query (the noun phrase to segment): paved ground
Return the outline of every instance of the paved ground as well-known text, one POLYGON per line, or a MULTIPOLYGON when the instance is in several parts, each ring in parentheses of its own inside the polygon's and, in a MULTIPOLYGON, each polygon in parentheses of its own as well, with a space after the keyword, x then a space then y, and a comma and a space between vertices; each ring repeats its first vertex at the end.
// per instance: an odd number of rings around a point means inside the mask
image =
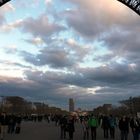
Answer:
MULTIPOLYGON (((49 124, 45 122, 37 123, 39 122, 35 123, 31 122, 25 122, 27 123, 22 123, 21 133, 17 135, 13 134, 12 135, 10 134, 6 134, 6 135, 4 139, 5 140, 60 140, 60 138, 59 131, 60 133, 59 127, 56 127, 53 123, 49 124)), ((82 130, 80 126, 81 125, 76 125, 76 131, 74 135, 74 140, 83 140, 82 137, 82 130)), ((99 127, 97 131, 98 132, 97 135, 97 140, 104 140, 103 137, 103 132, 99 127)), ((120 137, 119 130, 116 130, 116 136, 115 140, 120 140, 119 135, 120 137)), ((129 136, 129 140, 132 140, 132 137, 130 133, 129 136)))

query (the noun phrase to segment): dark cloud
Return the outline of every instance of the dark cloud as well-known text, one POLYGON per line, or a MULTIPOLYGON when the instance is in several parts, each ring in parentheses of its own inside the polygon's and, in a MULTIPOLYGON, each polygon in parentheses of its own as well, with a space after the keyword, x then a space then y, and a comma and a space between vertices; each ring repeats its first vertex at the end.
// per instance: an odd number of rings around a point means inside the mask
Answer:
MULTIPOLYGON (((138 73, 137 75, 129 76, 133 74, 124 70, 124 74, 126 72, 128 73, 124 75, 123 74, 121 75, 120 73, 124 67, 122 68, 118 68, 111 71, 109 68, 105 70, 98 68, 99 69, 89 70, 85 70, 77 71, 77 73, 73 73, 55 72, 47 71, 49 72, 35 71, 29 71, 29 70, 24 73, 26 79, 12 78, 0 77, 0 95, 13 95, 25 97, 27 99, 31 99, 34 101, 42 101, 47 102, 52 105, 52 104, 56 104, 60 106, 60 107, 67 108, 68 100, 71 97, 75 99, 77 107, 80 106, 84 108, 97 107, 95 106, 100 105, 103 103, 118 103, 116 102, 122 99, 125 99, 133 94, 133 96, 139 95, 139 82, 138 73), (95 88, 98 86, 102 87, 102 88, 98 90, 93 94, 93 93, 87 90, 90 88, 95 88)), ((118 67, 120 66, 115 66, 118 67)))
POLYGON ((55 40, 50 40, 50 41, 47 45, 47 46, 40 50, 38 54, 35 55, 24 51, 20 53, 24 59, 26 61, 36 66, 42 66, 47 65, 52 68, 72 68, 77 66, 79 62, 83 62, 86 56, 88 56, 89 53, 91 53, 92 47, 91 45, 91 47, 78 44, 79 43, 74 40, 70 39, 69 40, 65 40, 53 39, 55 40))
POLYGON ((40 54, 36 55, 31 54, 27 52, 22 52, 22 54, 25 60, 26 61, 36 66, 42 66, 47 65, 53 68, 63 68, 70 67, 75 64, 74 60, 70 57, 72 56, 69 56, 68 52, 67 52, 63 49, 52 49, 46 48, 42 50, 41 49, 40 54))
POLYGON ((81 69, 80 72, 87 78, 92 80, 96 83, 101 84, 103 86, 113 86, 121 87, 122 85, 127 87, 128 86, 132 84, 132 85, 140 82, 140 80, 139 75, 140 75, 139 71, 140 67, 139 66, 135 66, 131 65, 123 64, 114 63, 109 65, 103 66, 96 68, 89 68, 81 69))
POLYGON ((134 15, 133 11, 127 8, 123 5, 117 1, 111 0, 108 1, 100 0, 98 2, 90 0, 87 2, 88 1, 74 0, 68 0, 64 2, 68 2, 71 3, 77 7, 72 9, 73 10, 65 11, 65 15, 68 25, 73 28, 75 32, 79 33, 82 37, 89 39, 97 38, 107 32, 109 32, 113 29, 118 28, 124 28, 125 30, 136 29, 139 25, 140 21, 139 17, 135 14, 134 15), (131 15, 131 19, 130 17, 131 15))
POLYGON ((128 30, 123 29, 119 29, 112 32, 102 38, 102 40, 105 44, 105 45, 109 50, 113 52, 114 56, 116 56, 121 57, 125 59, 130 63, 138 63, 139 65, 140 60, 139 53, 138 53, 140 50, 140 41, 138 35, 139 33, 138 29, 139 25, 138 24, 135 30, 133 30, 133 27, 128 30))
POLYGON ((49 38, 51 35, 56 34, 61 31, 65 30, 65 27, 56 23, 51 23, 48 18, 47 15, 43 14, 41 15, 36 19, 35 19, 31 17, 24 20, 22 25, 23 29, 23 31, 31 34, 35 36, 35 37, 38 36, 42 37, 43 38, 49 38))

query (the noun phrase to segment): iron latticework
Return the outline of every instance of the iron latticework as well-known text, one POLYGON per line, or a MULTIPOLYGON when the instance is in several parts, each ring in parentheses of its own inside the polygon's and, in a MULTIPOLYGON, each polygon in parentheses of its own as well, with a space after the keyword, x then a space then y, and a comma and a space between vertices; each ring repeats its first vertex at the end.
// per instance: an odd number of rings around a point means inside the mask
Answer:
POLYGON ((140 15, 140 0, 117 0, 121 2, 130 8, 134 11, 139 15, 140 15))
POLYGON ((10 1, 11 0, 0 0, 0 7, 6 3, 10 1))

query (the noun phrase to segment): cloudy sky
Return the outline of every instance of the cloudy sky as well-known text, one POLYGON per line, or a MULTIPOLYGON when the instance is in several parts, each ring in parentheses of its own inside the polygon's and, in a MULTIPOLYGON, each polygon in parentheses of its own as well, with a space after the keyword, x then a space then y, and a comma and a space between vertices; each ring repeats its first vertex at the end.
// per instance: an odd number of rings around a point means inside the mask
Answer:
POLYGON ((139 35, 140 31, 140 17, 131 10, 116 0, 27 0, 12 0, 1 8, 0 6, 0 96, 21 96, 32 101, 39 101, 63 108, 68 108, 68 99, 73 97, 76 102, 76 106, 86 109, 90 109, 99 105, 106 103, 111 103, 115 104, 120 100, 129 98, 131 96, 140 96, 140 39, 139 35))

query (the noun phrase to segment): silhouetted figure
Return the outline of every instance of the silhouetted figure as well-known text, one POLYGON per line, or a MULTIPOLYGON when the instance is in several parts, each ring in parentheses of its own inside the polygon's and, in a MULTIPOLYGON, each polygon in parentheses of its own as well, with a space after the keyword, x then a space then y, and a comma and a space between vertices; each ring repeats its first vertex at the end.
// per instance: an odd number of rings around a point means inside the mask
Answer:
POLYGON ((19 114, 16 118, 16 124, 15 133, 18 134, 20 133, 21 129, 21 123, 22 119, 20 115, 19 114))
POLYGON ((110 127, 109 121, 109 117, 107 116, 103 116, 102 121, 102 126, 104 133, 104 138, 109 138, 109 125, 110 127))
POLYGON ((83 133, 83 140, 88 140, 89 138, 89 131, 88 120, 86 119, 82 119, 84 120, 80 123, 82 123, 83 133))
POLYGON ((15 115, 9 115, 8 118, 8 133, 10 133, 10 134, 14 133, 16 124, 16 119, 15 115))
POLYGON ((134 117, 130 122, 130 126, 132 130, 133 136, 133 140, 139 140, 140 130, 140 122, 138 118, 134 117))
POLYGON ((109 126, 110 134, 110 138, 113 139, 115 138, 115 128, 117 124, 116 119, 116 118, 111 115, 110 114, 109 121, 109 126))
POLYGON ((73 140, 73 135, 75 131, 74 122, 74 120, 72 116, 71 115, 68 121, 68 129, 67 127, 69 135, 69 140, 73 140))
POLYGON ((1 140, 3 140, 5 135, 7 131, 8 119, 8 117, 4 111, 0 116, 1 130, 1 140))
POLYGON ((59 121, 61 132, 61 137, 60 135, 61 139, 65 139, 66 138, 66 134, 67 128, 66 129, 67 125, 67 120, 66 116, 64 116, 60 118, 60 123, 59 121))
POLYGON ((121 132, 121 140, 127 140, 128 139, 129 127, 129 123, 128 119, 124 116, 124 118, 123 116, 119 122, 119 128, 121 132))

